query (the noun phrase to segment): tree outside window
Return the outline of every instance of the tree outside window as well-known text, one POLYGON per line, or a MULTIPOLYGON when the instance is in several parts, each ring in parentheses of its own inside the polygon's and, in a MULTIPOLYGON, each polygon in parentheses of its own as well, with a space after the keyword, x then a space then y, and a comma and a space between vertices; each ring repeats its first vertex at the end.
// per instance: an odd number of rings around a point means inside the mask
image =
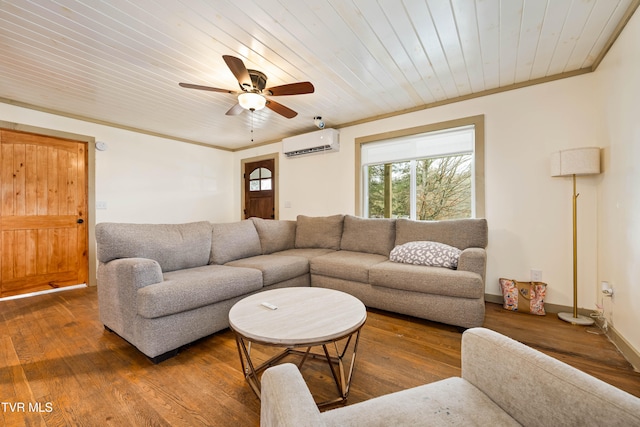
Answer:
POLYGON ((365 217, 376 218, 407 218, 417 220, 439 220, 484 217, 484 116, 473 116, 444 122, 429 124, 356 138, 356 160, 361 172, 356 178, 357 212, 365 217))
POLYGON ((414 160, 403 162, 397 162, 389 164, 391 169, 390 180, 385 180, 385 164, 372 165, 368 167, 368 203, 369 217, 382 218, 386 216, 397 218, 411 218, 412 204, 415 210, 415 219, 424 220, 436 220, 466 218, 471 217, 472 155, 468 154, 414 160), (385 214, 385 191, 387 182, 391 182, 391 215, 385 214), (415 191, 412 191, 412 182, 415 182, 415 191))

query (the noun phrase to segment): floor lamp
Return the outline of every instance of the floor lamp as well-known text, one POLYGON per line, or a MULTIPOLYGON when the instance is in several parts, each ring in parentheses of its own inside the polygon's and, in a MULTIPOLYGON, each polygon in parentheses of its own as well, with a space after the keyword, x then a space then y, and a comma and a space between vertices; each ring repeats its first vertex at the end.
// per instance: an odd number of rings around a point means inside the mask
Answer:
POLYGON ((579 195, 576 191, 576 175, 583 175, 600 174, 600 148, 596 147, 587 147, 564 150, 552 154, 551 163, 551 176, 556 177, 572 176, 573 185, 573 313, 562 312, 557 314, 559 318, 570 323, 580 325, 591 325, 595 321, 589 317, 578 315, 577 287, 577 199, 579 195))

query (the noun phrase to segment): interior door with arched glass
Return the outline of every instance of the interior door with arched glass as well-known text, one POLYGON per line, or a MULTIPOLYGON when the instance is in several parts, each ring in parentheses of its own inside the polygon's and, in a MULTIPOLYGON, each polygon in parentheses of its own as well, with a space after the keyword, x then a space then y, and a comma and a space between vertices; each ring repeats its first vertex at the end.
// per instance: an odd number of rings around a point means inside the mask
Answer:
POLYGON ((256 217, 267 219, 275 219, 275 176, 274 159, 266 159, 254 162, 245 163, 244 180, 245 192, 245 203, 244 214, 245 218, 256 217))

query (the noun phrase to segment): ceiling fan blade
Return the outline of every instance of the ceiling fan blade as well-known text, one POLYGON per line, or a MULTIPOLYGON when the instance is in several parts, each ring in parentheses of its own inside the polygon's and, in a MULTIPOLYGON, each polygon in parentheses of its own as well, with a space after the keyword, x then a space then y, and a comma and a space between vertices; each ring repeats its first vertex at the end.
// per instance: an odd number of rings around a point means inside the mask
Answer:
POLYGON ((244 108, 238 103, 237 102, 234 106, 229 109, 226 113, 226 115, 236 115, 241 114, 244 110, 244 108))
POLYGON ((238 81, 243 90, 253 90, 253 86, 252 81, 247 69, 242 60, 236 57, 228 55, 222 55, 225 62, 238 81))
POLYGON ((212 91, 214 92, 229 93, 233 94, 237 92, 231 90, 212 87, 192 84, 186 83, 179 83, 179 86, 186 88, 201 90, 212 91))
POLYGON ((263 91, 268 95, 275 96, 292 95, 314 93, 314 87, 312 83, 308 82, 299 82, 295 83, 288 84, 267 88, 263 91))
POLYGON ((283 105, 271 100, 267 100, 266 107, 279 114, 289 119, 295 117, 298 113, 283 105))

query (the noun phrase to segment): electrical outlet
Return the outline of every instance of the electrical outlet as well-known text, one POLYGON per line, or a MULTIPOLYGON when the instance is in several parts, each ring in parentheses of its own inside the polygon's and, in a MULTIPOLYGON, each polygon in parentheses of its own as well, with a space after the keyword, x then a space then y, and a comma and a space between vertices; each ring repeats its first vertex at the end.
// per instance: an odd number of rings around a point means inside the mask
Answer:
POLYGON ((542 270, 532 269, 530 271, 530 275, 531 281, 537 282, 542 281, 542 270))
POLYGON ((107 209, 107 202, 105 201, 96 201, 96 209, 107 209))

